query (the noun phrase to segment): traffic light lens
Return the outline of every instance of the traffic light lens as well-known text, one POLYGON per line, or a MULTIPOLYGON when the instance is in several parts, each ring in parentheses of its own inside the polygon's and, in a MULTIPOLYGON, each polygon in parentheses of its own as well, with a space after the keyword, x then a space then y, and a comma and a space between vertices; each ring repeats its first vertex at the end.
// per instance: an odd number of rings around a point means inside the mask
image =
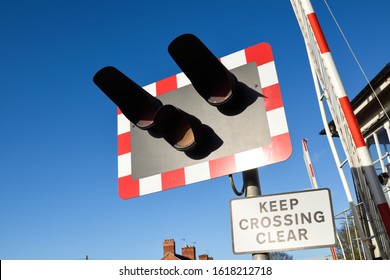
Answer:
POLYGON ((225 103, 226 101, 230 99, 231 95, 231 91, 230 90, 229 94, 222 96, 211 96, 208 100, 208 102, 212 104, 212 105, 216 104, 217 105, 225 103))
POLYGON ((136 126, 142 129, 147 129, 154 125, 154 118, 155 110, 153 110, 153 108, 146 106, 144 106, 144 110, 139 112, 138 113, 138 121, 136 124, 136 126))
POLYGON ((166 141, 176 149, 180 151, 190 151, 194 149, 199 142, 202 136, 203 132, 203 126, 199 120, 195 117, 171 105, 163 105, 156 113, 154 119, 155 124, 157 130, 166 141))
POLYGON ((194 134, 192 129, 187 121, 182 120, 177 122, 175 122, 173 127, 172 136, 173 142, 175 147, 180 150, 185 149, 187 149, 193 145, 195 141, 194 134))

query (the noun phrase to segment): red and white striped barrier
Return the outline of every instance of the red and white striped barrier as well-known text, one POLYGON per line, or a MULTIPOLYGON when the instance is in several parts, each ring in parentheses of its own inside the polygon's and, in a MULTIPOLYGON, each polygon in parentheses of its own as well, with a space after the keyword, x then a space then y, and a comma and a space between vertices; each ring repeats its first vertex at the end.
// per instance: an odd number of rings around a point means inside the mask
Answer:
POLYGON ((302 143, 304 158, 306 166, 308 173, 312 186, 313 189, 318 189, 318 184, 315 175, 308 149, 307 145, 307 141, 306 139, 302 139, 302 143))
POLYGON ((347 95, 340 77, 321 27, 311 4, 309 0, 301 0, 300 3, 304 11, 318 47, 324 67, 331 76, 333 89, 346 122, 356 150, 356 153, 359 159, 359 166, 350 166, 353 168, 362 168, 364 172, 366 180, 374 201, 378 209, 387 232, 387 233, 390 238, 390 209, 385 197, 374 168, 370 154, 363 137, 355 115, 354 114, 350 101, 347 95))

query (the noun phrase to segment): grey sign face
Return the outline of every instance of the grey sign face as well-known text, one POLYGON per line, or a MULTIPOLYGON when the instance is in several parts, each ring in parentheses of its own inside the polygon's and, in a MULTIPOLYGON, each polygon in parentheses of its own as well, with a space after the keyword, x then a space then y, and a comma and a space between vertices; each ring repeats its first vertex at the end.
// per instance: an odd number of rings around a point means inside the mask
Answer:
POLYGON ((200 154, 195 155, 177 151, 162 138, 153 137, 148 131, 143 131, 132 125, 131 154, 132 179, 139 179, 166 172, 229 156, 265 146, 271 143, 271 139, 264 101, 264 97, 261 93, 261 86, 256 63, 251 63, 246 65, 230 70, 237 78, 243 89, 240 93, 245 97, 245 106, 240 111, 233 114, 224 112, 216 107, 209 105, 194 89, 192 84, 158 96, 163 104, 171 104, 198 118, 205 126, 207 136, 203 143, 207 148, 200 154))

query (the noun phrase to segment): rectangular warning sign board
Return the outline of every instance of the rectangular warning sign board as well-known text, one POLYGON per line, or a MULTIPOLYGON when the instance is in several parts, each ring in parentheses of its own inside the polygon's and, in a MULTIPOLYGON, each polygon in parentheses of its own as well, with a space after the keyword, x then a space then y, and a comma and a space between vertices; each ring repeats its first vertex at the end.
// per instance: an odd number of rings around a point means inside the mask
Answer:
POLYGON ((260 43, 220 58, 221 63, 238 78, 239 82, 245 85, 246 91, 257 92, 258 96, 245 110, 239 113, 227 115, 222 114, 217 108, 209 105, 194 91, 189 79, 181 73, 142 87, 152 95, 161 100, 163 104, 171 104, 187 112, 196 117, 206 126, 208 131, 212 131, 218 136, 210 144, 211 150, 200 157, 196 156, 190 157, 184 153, 176 151, 162 139, 155 139, 145 131, 141 131, 136 127, 118 109, 118 184, 119 196, 123 199, 129 199, 174 188, 204 181, 239 172, 277 163, 288 159, 292 152, 292 147, 277 73, 271 46, 267 43, 260 43))
POLYGON ((234 254, 249 253, 255 253, 292 250, 325 247, 333 246, 336 242, 335 228, 330 193, 330 189, 320 189, 297 192, 269 195, 240 199, 233 199, 230 204, 233 247, 234 254))

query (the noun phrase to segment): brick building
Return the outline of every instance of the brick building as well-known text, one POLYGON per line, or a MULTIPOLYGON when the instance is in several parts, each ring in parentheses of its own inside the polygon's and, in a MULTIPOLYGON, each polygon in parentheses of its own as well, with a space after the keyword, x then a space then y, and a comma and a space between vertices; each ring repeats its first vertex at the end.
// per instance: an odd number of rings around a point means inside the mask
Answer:
MULTIPOLYGON (((160 260, 196 260, 196 248, 193 246, 183 246, 182 249, 181 255, 176 253, 175 245, 175 241, 172 239, 168 239, 163 241, 163 256, 160 260)), ((199 255, 199 260, 213 260, 213 258, 209 257, 208 254, 202 254, 204 255, 199 255)))

